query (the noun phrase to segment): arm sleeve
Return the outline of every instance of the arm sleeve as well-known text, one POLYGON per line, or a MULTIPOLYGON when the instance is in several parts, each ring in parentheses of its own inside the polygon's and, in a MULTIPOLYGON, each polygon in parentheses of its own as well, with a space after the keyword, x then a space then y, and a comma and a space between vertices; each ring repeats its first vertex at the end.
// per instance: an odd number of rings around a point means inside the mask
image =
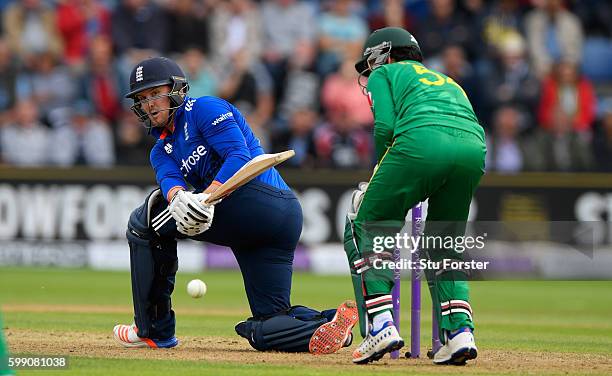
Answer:
POLYGON ((157 142, 154 146, 150 154, 150 162, 156 174, 156 180, 166 198, 170 189, 176 186, 180 186, 187 190, 187 186, 179 167, 175 162, 175 161, 165 154, 160 142, 157 142))
POLYGON ((368 90, 371 97, 372 107, 374 115, 374 138, 377 161, 379 162, 384 155, 388 147, 390 147, 393 139, 396 115, 395 108, 391 92, 389 83, 381 68, 371 74, 368 80, 368 90))
POLYGON ((211 147, 220 157, 223 163, 214 180, 223 183, 229 179, 232 175, 251 159, 250 151, 248 147, 244 136, 234 116, 235 109, 225 103, 220 103, 211 103, 205 112, 210 119, 200 119, 197 125, 211 147))

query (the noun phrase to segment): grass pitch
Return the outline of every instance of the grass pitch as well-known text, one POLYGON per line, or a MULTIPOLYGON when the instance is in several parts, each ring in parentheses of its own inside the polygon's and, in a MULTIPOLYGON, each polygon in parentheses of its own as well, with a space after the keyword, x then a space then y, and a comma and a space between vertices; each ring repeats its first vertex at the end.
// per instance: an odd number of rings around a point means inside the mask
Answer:
MULTIPOLYGON (((465 367, 437 367, 426 359, 383 360, 367 366, 355 366, 350 363, 350 349, 344 349, 334 355, 317 357, 306 354, 260 353, 251 349, 247 342, 234 333, 234 324, 250 315, 240 274, 234 271, 187 274, 179 272, 173 302, 177 317, 177 333, 182 345, 170 350, 122 349, 112 340, 112 327, 117 323, 131 323, 132 315, 129 273, 66 269, 0 268, 0 294, 5 330, 11 351, 16 354, 65 355, 71 357, 69 370, 46 371, 45 375, 63 374, 72 375, 162 375, 167 372, 176 375, 268 375, 422 374, 612 374, 612 281, 574 282, 504 281, 471 283, 472 301, 477 328, 475 333, 479 352, 478 360, 465 367), (193 278, 200 278, 208 284, 208 294, 200 299, 191 299, 186 292, 186 283, 193 278)), ((342 300, 353 297, 349 277, 325 276, 297 273, 293 282, 293 304, 303 304, 319 309, 336 307, 342 300)), ((424 298, 422 310, 422 351, 423 357, 430 340, 431 322, 429 299, 424 298)), ((402 335, 409 340, 409 281, 403 287, 402 335)), ((37 374, 41 371, 19 371, 20 375, 37 374)), ((423 284, 423 296, 429 295, 423 284)))

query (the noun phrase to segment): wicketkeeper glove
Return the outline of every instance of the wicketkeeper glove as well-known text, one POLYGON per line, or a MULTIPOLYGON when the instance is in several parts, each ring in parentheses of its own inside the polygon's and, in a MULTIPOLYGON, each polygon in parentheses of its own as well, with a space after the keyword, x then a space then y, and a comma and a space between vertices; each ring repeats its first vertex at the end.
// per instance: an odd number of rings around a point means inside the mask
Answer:
POLYGON ((354 190, 351 199, 351 203, 347 215, 351 221, 354 220, 362 203, 363 197, 367 189, 369 183, 365 182, 359 182, 358 189, 354 190))
POLYGON ((196 194, 188 191, 180 190, 174 196, 169 206, 169 211, 175 220, 177 228, 179 232, 188 236, 194 236, 202 233, 206 231, 211 227, 214 214, 214 204, 203 204, 210 195, 206 193, 200 193, 196 194))

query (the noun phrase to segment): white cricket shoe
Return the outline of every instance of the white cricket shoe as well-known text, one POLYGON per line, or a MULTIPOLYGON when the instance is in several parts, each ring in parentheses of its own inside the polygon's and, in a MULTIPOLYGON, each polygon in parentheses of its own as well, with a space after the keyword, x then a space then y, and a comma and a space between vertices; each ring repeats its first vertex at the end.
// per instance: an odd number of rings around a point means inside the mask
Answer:
POLYGON ((114 339, 123 346, 129 348, 141 348, 145 347, 154 348, 170 348, 178 345, 178 339, 174 336, 164 340, 139 337, 137 333, 138 329, 135 324, 131 325, 116 325, 113 330, 114 339))
POLYGON ((477 349, 471 328, 465 327, 453 334, 445 334, 446 338, 446 343, 434 355, 433 360, 435 364, 444 365, 465 365, 468 360, 475 359, 477 356, 477 349))
POLYGON ((365 364, 379 360, 386 354, 398 350, 404 346, 404 340, 400 336, 392 321, 387 321, 378 332, 370 331, 358 348, 352 353, 352 361, 357 364, 365 364))

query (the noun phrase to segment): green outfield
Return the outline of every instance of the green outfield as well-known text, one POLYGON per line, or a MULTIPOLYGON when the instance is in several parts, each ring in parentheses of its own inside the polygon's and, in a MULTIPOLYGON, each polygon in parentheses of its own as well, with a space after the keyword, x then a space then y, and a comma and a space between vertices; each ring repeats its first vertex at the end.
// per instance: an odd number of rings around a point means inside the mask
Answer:
MULTIPOLYGON (((144 374, 201 375, 271 374, 294 375, 383 374, 611 374, 612 367, 612 281, 578 282, 501 281, 472 283, 472 302, 477 328, 475 333, 480 352, 476 362, 465 367, 434 367, 427 359, 394 361, 387 359, 373 365, 357 367, 351 364, 348 348, 328 357, 316 357, 306 354, 260 353, 250 349, 247 342, 233 332, 235 323, 247 317, 248 311, 240 274, 236 272, 208 272, 197 274, 183 274, 179 272, 173 304, 177 313, 177 335, 182 342, 180 346, 172 350, 123 349, 114 343, 111 332, 116 323, 132 322, 129 273, 60 269, 0 268, 0 294, 5 330, 12 351, 20 354, 65 355, 70 357, 70 369, 61 371, 45 371, 45 375, 61 374, 78 375, 140 375, 144 374), (208 294, 201 299, 190 299, 185 290, 187 281, 198 277, 208 284, 208 294)), ((294 276, 293 302, 321 309, 335 307, 343 300, 351 297, 352 289, 348 277, 322 276, 299 273, 294 276)), ((424 299, 422 310, 422 341, 423 353, 430 338, 430 307, 428 299, 424 299)), ((402 334, 409 339, 409 282, 405 281, 403 291, 402 334)), ((40 374, 40 371, 22 371, 17 374, 40 374)))

